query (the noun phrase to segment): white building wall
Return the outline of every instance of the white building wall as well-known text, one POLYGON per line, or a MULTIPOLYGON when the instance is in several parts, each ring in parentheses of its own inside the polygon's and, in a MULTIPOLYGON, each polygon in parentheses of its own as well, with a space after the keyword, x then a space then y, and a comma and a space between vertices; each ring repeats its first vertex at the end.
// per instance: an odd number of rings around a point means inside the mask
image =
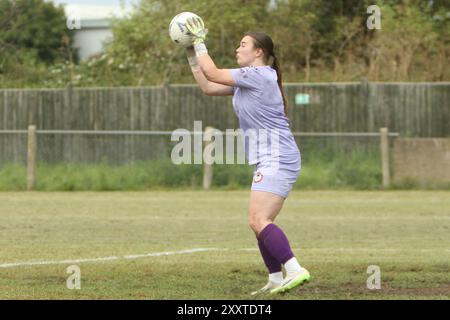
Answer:
POLYGON ((78 49, 78 53, 81 60, 85 60, 92 56, 102 52, 104 42, 112 37, 112 31, 108 28, 81 28, 80 30, 76 30, 74 41, 74 47, 78 49))

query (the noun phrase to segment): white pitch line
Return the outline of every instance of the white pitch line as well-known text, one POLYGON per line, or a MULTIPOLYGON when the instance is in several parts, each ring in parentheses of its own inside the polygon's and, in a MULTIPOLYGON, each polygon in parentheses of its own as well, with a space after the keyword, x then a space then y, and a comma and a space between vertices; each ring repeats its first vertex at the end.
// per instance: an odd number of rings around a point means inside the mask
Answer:
POLYGON ((170 255, 187 254, 193 253, 211 251, 226 250, 228 249, 206 248, 196 248, 192 249, 179 251, 167 252, 161 252, 144 254, 134 255, 128 255, 120 257, 114 256, 97 258, 77 259, 70 260, 48 261, 32 261, 26 262, 8 263, 0 264, 0 268, 8 268, 25 266, 46 265, 71 264, 91 262, 111 261, 115 260, 128 259, 135 259, 147 257, 166 256, 170 255))
POLYGON ((195 249, 186 250, 171 252, 167 252, 153 253, 134 255, 129 255, 122 257, 125 259, 134 259, 148 257, 163 256, 180 254, 184 254, 200 252, 211 251, 216 251, 220 250, 222 251, 227 249, 209 248, 197 248, 195 249))
POLYGON ((109 257, 96 258, 84 259, 67 260, 53 261, 38 261, 26 262, 10 263, 0 264, 0 268, 4 268, 17 267, 24 266, 45 265, 66 264, 71 264, 88 262, 109 261, 113 260, 117 260, 120 258, 115 256, 111 256, 109 257))
MULTIPOLYGON (((113 256, 97 258, 77 259, 70 260, 42 261, 35 261, 0 264, 0 268, 11 268, 24 266, 47 265, 73 264, 82 263, 96 262, 120 260, 124 259, 129 260, 149 257, 153 257, 195 253, 213 251, 247 251, 251 252, 260 250, 257 248, 238 248, 234 249, 222 248, 196 248, 192 249, 177 251, 162 252, 120 256, 113 256)), ((450 249, 419 249, 415 250, 401 249, 366 248, 333 248, 329 249, 325 248, 293 248, 294 251, 301 250, 306 252, 311 251, 322 251, 331 253, 340 251, 367 252, 400 252, 405 251, 428 252, 446 252, 450 253, 450 249)))

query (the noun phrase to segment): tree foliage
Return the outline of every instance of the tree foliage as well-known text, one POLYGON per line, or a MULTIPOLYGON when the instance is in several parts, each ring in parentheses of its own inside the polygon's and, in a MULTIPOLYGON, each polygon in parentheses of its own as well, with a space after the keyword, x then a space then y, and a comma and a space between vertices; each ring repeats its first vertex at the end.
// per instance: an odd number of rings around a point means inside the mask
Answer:
MULTIPOLYGON (((448 2, 441 0, 426 1, 418 0, 380 0, 375 2, 381 9, 381 30, 369 30, 366 25, 369 15, 365 10, 375 1, 367 0, 226 0, 212 2, 207 0, 141 0, 129 18, 113 20, 112 29, 114 37, 107 45, 103 53, 73 67, 67 60, 50 67, 48 75, 43 81, 46 86, 58 86, 70 83, 80 86, 101 86, 152 85, 166 82, 175 83, 193 82, 183 49, 172 43, 168 35, 168 25, 173 16, 182 11, 192 11, 202 16, 208 29, 207 47, 217 66, 224 68, 238 67, 235 61, 235 50, 244 32, 252 30, 263 30, 272 36, 275 44, 275 52, 279 56, 285 81, 297 82, 310 81, 359 81, 363 78, 374 81, 450 81, 449 9, 448 2)), ((25 47, 26 40, 19 40, 23 47, 30 48, 30 55, 48 62, 55 58, 44 48, 56 48, 57 40, 41 46, 39 39, 25 47)), ((0 3, 11 2, 11 0, 0 0, 0 3)), ((43 0, 31 0, 36 4, 43 0)), ((3 13, 0 23, 5 19, 3 13)), ((41 22, 35 26, 45 25, 41 22)))
POLYGON ((26 81, 39 81, 48 66, 58 61, 69 60, 73 53, 71 49, 72 35, 66 27, 66 20, 64 9, 44 0, 0 0, 0 80, 7 81, 9 77, 13 82, 22 78, 26 81))

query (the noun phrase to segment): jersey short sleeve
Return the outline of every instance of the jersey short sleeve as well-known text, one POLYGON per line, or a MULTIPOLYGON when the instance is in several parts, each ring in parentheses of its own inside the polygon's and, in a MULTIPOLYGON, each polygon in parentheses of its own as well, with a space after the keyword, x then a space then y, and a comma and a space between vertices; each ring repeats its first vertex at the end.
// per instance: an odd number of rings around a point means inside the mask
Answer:
POLYGON ((230 69, 231 75, 236 84, 235 86, 238 87, 257 90, 261 88, 261 75, 256 67, 243 67, 245 68, 230 69))

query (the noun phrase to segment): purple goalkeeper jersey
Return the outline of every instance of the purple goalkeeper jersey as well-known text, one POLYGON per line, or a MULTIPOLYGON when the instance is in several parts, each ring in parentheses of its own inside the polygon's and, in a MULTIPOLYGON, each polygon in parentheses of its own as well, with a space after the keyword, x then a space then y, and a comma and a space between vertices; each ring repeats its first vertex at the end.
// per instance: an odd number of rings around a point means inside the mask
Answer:
POLYGON ((285 115, 283 99, 277 81, 277 75, 276 70, 269 66, 261 66, 257 67, 247 67, 229 70, 236 84, 233 88, 233 108, 239 120, 240 128, 245 133, 252 129, 257 132, 261 129, 266 132, 270 132, 270 134, 262 135, 257 134, 255 139, 252 135, 249 135, 248 142, 244 139, 244 148, 246 156, 250 165, 263 163, 277 159, 279 162, 280 167, 288 167, 294 170, 300 170, 300 152, 290 129, 289 120, 285 115), (258 145, 256 152, 251 152, 248 147, 258 145), (277 136, 277 142, 273 144, 273 133, 277 136), (267 141, 267 143, 262 143, 262 140, 267 141), (274 153, 274 149, 279 151, 274 153))

